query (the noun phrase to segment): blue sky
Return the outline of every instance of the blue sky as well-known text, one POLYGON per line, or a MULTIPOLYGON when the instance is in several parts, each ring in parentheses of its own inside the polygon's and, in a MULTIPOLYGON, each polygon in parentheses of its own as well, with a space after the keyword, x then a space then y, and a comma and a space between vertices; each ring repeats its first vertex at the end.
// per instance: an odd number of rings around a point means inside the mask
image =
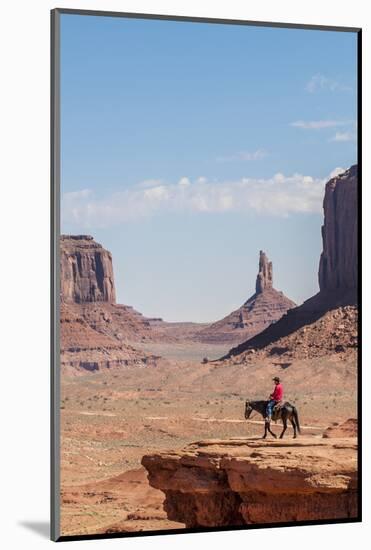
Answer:
POLYGON ((158 21, 72 15, 61 15, 62 233, 89 233, 113 253, 118 301, 132 305, 147 315, 163 316, 166 320, 213 321, 237 308, 254 292, 259 250, 264 249, 274 264, 274 286, 299 303, 318 291, 317 273, 321 244, 322 204, 324 185, 331 174, 356 162, 356 33, 158 21))

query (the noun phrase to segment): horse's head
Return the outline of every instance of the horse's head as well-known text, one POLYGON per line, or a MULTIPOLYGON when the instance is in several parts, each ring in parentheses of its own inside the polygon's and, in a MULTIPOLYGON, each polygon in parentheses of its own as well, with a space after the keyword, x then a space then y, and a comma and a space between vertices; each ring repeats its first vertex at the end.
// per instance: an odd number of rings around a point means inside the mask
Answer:
POLYGON ((245 418, 246 420, 249 419, 250 416, 253 409, 251 405, 249 400, 246 400, 245 405, 245 418))

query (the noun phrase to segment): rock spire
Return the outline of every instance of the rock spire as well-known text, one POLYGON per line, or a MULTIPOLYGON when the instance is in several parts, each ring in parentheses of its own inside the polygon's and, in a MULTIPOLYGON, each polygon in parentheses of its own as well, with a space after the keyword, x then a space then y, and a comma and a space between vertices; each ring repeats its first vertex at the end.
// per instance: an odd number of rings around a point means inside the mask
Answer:
POLYGON ((259 262, 259 270, 256 281, 256 294, 262 293, 265 289, 269 289, 273 288, 273 269, 272 262, 269 261, 267 255, 260 249, 259 262))

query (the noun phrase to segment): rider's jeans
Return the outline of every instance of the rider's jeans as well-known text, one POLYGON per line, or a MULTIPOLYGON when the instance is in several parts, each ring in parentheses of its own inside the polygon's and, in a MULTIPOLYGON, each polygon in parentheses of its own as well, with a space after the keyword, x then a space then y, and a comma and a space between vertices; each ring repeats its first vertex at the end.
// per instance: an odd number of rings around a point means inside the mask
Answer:
POLYGON ((275 407, 276 402, 275 400, 270 400, 267 405, 267 416, 272 416, 272 412, 274 405, 275 407))

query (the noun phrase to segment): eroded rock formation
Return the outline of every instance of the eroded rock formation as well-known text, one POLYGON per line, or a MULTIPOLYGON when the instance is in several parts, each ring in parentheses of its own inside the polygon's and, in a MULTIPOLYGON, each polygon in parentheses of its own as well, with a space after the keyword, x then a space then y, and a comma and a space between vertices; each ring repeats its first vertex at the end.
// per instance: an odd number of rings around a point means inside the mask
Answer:
POLYGON ((319 269, 319 284, 321 292, 334 291, 341 293, 357 287, 358 264, 357 257, 357 166, 355 165, 345 172, 332 179, 326 184, 326 188, 323 206, 324 210, 324 224, 322 228, 323 251, 321 255, 319 269))
POLYGON ((273 288, 273 269, 272 262, 269 262, 266 254, 262 251, 260 251, 259 262, 259 270, 256 281, 256 294, 261 294, 264 290, 273 288))
POLYGON ((357 514, 357 446, 355 438, 325 439, 301 438, 297 441, 266 441, 242 438, 233 440, 214 440, 197 442, 178 452, 161 452, 145 455, 141 462, 147 470, 150 485, 165 492, 164 508, 169 519, 183 523, 190 528, 301 521, 355 518, 357 514))
POLYGON ((233 357, 233 362, 240 363, 262 355, 273 357, 280 357, 280 362, 294 359, 306 359, 316 357, 322 357, 335 354, 344 357, 356 353, 358 345, 358 309, 354 306, 343 306, 323 312, 303 311, 296 312, 293 316, 287 315, 279 326, 274 326, 268 331, 251 339, 248 344, 244 343, 232 350, 228 355, 233 357), (282 335, 286 331, 287 335, 282 335))
POLYGON ((129 345, 130 341, 141 342, 152 335, 151 321, 129 306, 116 304, 115 288, 111 253, 105 249, 90 236, 84 235, 62 235, 60 240, 61 292, 60 343, 62 373, 73 375, 132 365, 147 365, 154 364, 158 358, 129 345))
MULTIPOLYGON (((89 317, 84 316, 84 311, 62 303, 61 309, 60 328, 60 357, 62 373, 71 376, 79 375, 89 372, 97 372, 102 370, 136 365, 141 366, 154 365, 158 358, 141 350, 136 349, 108 332, 99 331, 94 328, 94 324, 89 324, 89 317)), ((101 308, 102 322, 110 323, 110 312, 101 308)))
POLYGON ((273 288, 273 267, 266 254, 260 250, 259 259, 259 269, 256 281, 256 291, 241 307, 234 311, 224 318, 208 326, 197 334, 197 340, 209 343, 221 343, 225 342, 236 343, 244 341, 246 338, 250 338, 264 330, 268 326, 280 319, 289 309, 293 308, 296 304, 282 293, 273 288))
MULTIPOLYGON (((279 321, 232 349, 226 357, 239 355, 251 349, 265 349, 275 343, 281 348, 280 342, 300 329, 318 321, 330 310, 338 310, 340 316, 344 315, 342 308, 350 306, 353 310, 352 317, 356 319, 357 297, 357 277, 358 273, 357 260, 358 244, 357 221, 357 166, 352 166, 349 170, 330 180, 326 186, 324 202, 324 224, 322 228, 323 248, 319 265, 319 278, 320 292, 306 301, 300 306, 289 310, 279 321)), ((335 345, 348 347, 348 334, 343 329, 344 343, 340 337, 335 345)), ((334 340, 331 334, 327 333, 328 338, 334 340)))
POLYGON ((61 271, 60 275, 61 285, 61 301, 67 303, 77 303, 102 302, 115 303, 116 299, 114 281, 111 253, 103 248, 100 244, 94 241, 93 237, 86 235, 62 235, 60 239, 60 263, 61 271))

